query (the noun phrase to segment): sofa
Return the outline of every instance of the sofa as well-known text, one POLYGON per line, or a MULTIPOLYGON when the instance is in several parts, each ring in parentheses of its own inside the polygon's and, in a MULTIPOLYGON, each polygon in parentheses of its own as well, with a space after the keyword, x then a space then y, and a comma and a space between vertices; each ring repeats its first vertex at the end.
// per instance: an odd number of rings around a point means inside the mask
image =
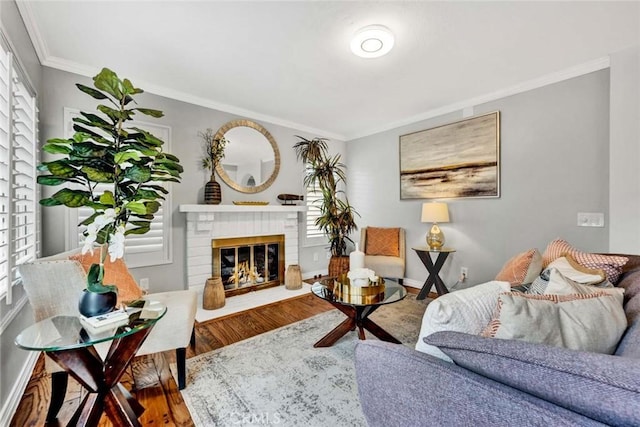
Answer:
POLYGON ((441 331, 424 338, 426 342, 437 347, 452 359, 454 363, 399 345, 375 341, 358 342, 355 353, 356 374, 361 405, 369 426, 462 426, 467 425, 498 426, 512 425, 525 426, 590 426, 595 425, 640 426, 640 256, 626 256, 630 257, 616 286, 624 288, 624 308, 628 326, 612 355, 588 352, 516 340, 491 338, 457 332, 441 331))

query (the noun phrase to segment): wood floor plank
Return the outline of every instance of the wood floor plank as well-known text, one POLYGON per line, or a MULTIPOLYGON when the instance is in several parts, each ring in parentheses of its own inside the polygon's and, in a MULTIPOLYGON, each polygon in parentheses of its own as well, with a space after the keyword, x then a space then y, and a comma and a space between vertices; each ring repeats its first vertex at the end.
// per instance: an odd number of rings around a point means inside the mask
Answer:
MULTIPOLYGON (((196 347, 187 349, 187 358, 193 357, 280 327, 299 321, 323 312, 334 309, 330 304, 308 293, 300 297, 270 304, 266 306, 197 324, 195 328, 196 347)), ((141 424, 146 426, 161 425, 183 427, 190 427, 194 425, 183 399, 169 368, 169 364, 175 362, 175 352, 171 351, 158 354, 136 357, 132 363, 132 367, 123 376, 123 384, 146 408, 140 419, 141 424)), ((10 426, 25 427, 44 425, 50 394, 50 378, 40 357, 10 425, 10 426)), ((64 425, 70 419, 85 393, 77 382, 70 378, 66 398, 58 418, 58 425, 64 425)), ((111 427, 112 423, 103 416, 99 422, 99 427, 111 427)))

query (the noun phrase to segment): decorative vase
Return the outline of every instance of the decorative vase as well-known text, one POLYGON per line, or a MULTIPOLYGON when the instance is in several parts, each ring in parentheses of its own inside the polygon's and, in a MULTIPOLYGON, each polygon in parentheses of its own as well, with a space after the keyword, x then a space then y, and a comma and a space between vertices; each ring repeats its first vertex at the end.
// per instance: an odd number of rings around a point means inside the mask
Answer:
POLYGON ((331 277, 337 277, 342 274, 346 274, 349 270, 349 263, 350 259, 349 256, 332 256, 329 263, 328 270, 328 275, 331 277))
POLYGON ((215 172, 213 172, 209 181, 205 186, 205 190, 204 197, 205 204, 220 204, 222 195, 221 194, 221 187, 219 183, 215 179, 215 172))
POLYGON ((86 317, 92 317, 108 313, 115 308, 117 301, 117 296, 116 292, 109 292, 101 293, 91 292, 85 289, 79 301, 78 308, 81 314, 86 317))
POLYGON ((225 297, 225 293, 224 288, 221 277, 214 277, 207 279, 204 290, 203 295, 203 309, 208 310, 213 310, 218 309, 224 307, 226 302, 225 297))
POLYGON ((288 290, 296 290, 302 288, 302 279, 301 270, 299 265, 289 265, 286 272, 285 277, 285 288, 288 290))

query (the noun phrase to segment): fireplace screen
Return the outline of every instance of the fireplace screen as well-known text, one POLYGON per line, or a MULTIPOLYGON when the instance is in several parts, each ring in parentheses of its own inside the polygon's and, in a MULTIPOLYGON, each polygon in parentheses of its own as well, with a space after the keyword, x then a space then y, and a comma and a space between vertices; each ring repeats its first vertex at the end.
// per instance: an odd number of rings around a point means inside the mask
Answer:
POLYGON ((226 294, 231 295, 273 286, 277 286, 281 284, 284 274, 284 235, 272 235, 270 236, 256 236, 252 237, 216 239, 212 240, 213 258, 213 276, 218 276, 222 278, 226 294))

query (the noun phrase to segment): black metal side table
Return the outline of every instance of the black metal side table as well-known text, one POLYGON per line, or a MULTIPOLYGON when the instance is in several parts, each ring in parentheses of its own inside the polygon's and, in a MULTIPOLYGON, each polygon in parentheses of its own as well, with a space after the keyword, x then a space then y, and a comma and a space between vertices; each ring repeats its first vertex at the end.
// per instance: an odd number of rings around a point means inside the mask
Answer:
POLYGON ((448 248, 434 249, 426 247, 418 247, 416 248, 412 248, 416 253, 426 268, 429 274, 423 286, 416 299, 421 300, 426 298, 432 285, 435 285, 437 292, 439 296, 448 293, 449 291, 440 277, 439 273, 448 256, 456 250, 448 248), (434 253, 438 255, 434 264, 431 254, 434 253))

